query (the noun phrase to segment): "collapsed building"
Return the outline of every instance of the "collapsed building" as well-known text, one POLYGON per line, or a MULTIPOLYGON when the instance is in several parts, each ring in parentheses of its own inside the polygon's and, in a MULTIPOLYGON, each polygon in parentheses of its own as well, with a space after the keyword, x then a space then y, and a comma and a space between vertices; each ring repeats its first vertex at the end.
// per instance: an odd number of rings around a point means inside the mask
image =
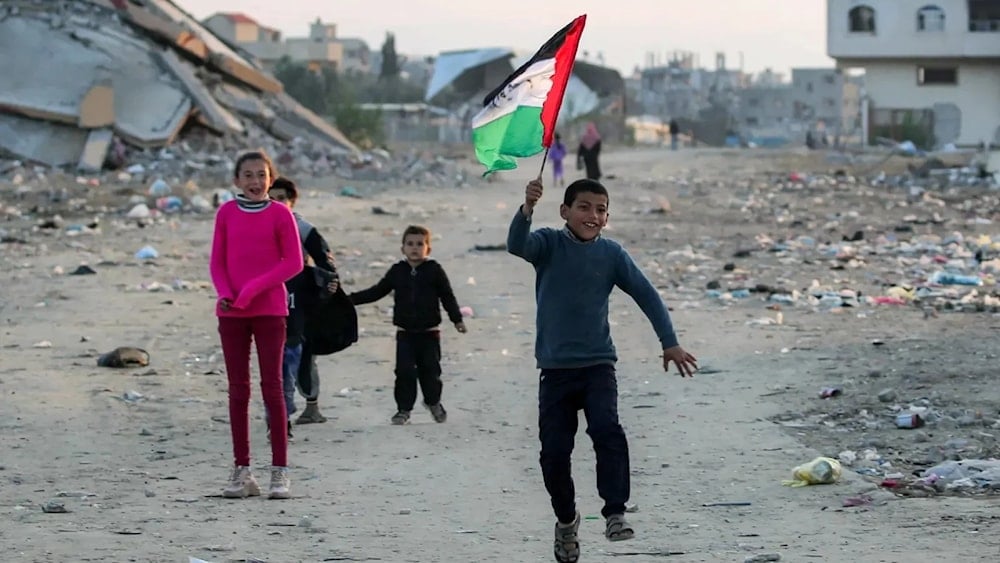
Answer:
POLYGON ((196 140, 205 152, 261 147, 272 150, 294 143, 313 158, 332 159, 357 156, 358 150, 338 129, 291 98, 278 80, 262 69, 252 57, 220 39, 170 0, 5 0, 0 7, 0 142, 0 155, 55 167, 73 167, 84 172, 97 172, 125 150, 163 149, 190 150, 196 140))

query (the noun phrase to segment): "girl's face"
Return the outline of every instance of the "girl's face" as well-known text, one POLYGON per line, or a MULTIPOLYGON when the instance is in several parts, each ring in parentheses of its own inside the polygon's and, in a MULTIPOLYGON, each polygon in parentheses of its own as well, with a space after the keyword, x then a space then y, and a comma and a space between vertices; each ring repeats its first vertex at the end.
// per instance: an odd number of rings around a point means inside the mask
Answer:
POLYGON ((234 184, 242 193, 249 200, 257 202, 266 200, 268 197, 268 189, 271 183, 270 169, 267 163, 262 160, 248 160, 242 163, 234 180, 234 184))

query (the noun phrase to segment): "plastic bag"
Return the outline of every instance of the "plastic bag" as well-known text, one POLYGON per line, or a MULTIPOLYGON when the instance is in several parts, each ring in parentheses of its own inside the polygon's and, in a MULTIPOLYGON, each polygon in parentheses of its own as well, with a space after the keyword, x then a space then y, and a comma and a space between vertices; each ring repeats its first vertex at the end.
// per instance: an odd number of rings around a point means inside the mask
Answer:
POLYGON ((782 485, 793 487, 801 487, 810 485, 827 484, 831 484, 835 483, 840 479, 842 472, 842 468, 839 461, 828 457, 818 457, 810 462, 798 466, 793 469, 793 479, 782 481, 782 485))

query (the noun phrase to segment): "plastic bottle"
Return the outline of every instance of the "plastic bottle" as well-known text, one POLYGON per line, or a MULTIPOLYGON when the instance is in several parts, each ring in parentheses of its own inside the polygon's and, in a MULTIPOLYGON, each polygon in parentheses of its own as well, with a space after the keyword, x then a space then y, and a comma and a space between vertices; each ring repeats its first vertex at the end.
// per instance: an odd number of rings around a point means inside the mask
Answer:
POLYGON ((929 278, 929 283, 940 285, 951 285, 980 286, 983 284, 982 280, 977 276, 963 275, 950 272, 940 271, 935 273, 929 278))

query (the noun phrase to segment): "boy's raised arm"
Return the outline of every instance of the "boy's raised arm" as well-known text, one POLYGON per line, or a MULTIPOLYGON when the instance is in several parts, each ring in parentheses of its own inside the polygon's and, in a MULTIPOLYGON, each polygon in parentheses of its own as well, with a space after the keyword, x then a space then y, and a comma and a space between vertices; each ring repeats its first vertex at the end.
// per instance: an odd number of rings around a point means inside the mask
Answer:
POLYGON ((529 262, 535 263, 545 250, 545 241, 541 234, 530 232, 531 218, 535 206, 542 195, 543 187, 540 180, 535 179, 526 186, 525 201, 513 218, 508 231, 507 244, 507 249, 509 253, 523 258, 529 262))

